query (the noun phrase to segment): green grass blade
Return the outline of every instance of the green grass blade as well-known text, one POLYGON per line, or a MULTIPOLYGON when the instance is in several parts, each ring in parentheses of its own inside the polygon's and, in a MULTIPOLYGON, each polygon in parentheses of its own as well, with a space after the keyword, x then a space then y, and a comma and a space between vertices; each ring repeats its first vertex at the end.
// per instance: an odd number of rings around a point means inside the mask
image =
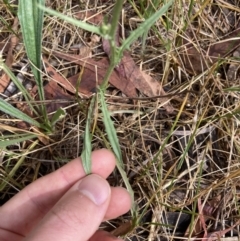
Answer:
MULTIPOLYGON (((27 54, 28 57, 31 63, 32 71, 34 75, 38 88, 38 92, 40 100, 44 101, 44 94, 43 83, 41 77, 41 73, 40 71, 42 66, 41 62, 42 40, 43 16, 44 13, 43 10, 38 8, 38 4, 44 5, 44 0, 19 0, 18 15, 19 19, 23 36, 23 39, 27 54)), ((42 112, 46 116, 45 106, 41 104, 42 112)))
POLYGON ((77 20, 73 18, 67 16, 56 11, 46 8, 41 5, 39 5, 39 8, 43 9, 46 12, 51 15, 58 17, 63 20, 76 26, 81 28, 85 30, 96 34, 101 35, 101 33, 100 28, 87 23, 82 21, 77 20))
POLYGON ((100 100, 101 108, 103 115, 103 120, 104 124, 108 137, 109 140, 112 146, 114 152, 116 156, 120 166, 123 167, 122 156, 120 147, 116 132, 115 128, 112 121, 108 110, 105 101, 104 95, 102 90, 100 88, 99 90, 100 96, 100 100))
POLYGON ((163 6, 160 10, 156 12, 150 17, 141 24, 136 30, 132 31, 130 35, 123 43, 120 49, 121 53, 122 52, 130 47, 130 46, 137 38, 141 36, 150 29, 155 22, 167 11, 172 4, 173 4, 174 0, 170 0, 168 3, 163 6))
POLYGON ((86 123, 84 137, 84 145, 83 150, 81 156, 82 161, 84 170, 86 174, 90 174, 91 172, 91 157, 92 147, 91 149, 92 136, 90 128, 92 121, 92 117, 93 115, 96 98, 96 95, 92 97, 88 110, 87 120, 86 123))
POLYGON ((109 141, 113 149, 114 153, 116 157, 116 164, 119 171, 122 177, 128 191, 129 191, 132 201, 133 205, 131 211, 134 218, 136 215, 136 207, 134 204, 134 193, 127 177, 125 172, 123 168, 123 163, 121 151, 118 139, 115 128, 111 119, 105 100, 103 90, 99 88, 100 102, 101 108, 103 116, 103 120, 109 141))
POLYGON ((34 135, 35 134, 23 134, 21 135, 12 135, 12 137, 8 137, 4 136, 0 137, 0 149, 3 149, 10 145, 15 145, 13 144, 19 143, 23 141, 32 139, 38 136, 34 135))
POLYGON ((227 92, 229 91, 230 92, 239 92, 240 90, 240 86, 231 86, 233 87, 225 88, 224 91, 227 92))
POLYGON ((24 113, 20 111, 5 101, 1 99, 0 100, 0 109, 1 111, 14 117, 24 121, 28 123, 37 127, 41 128, 41 124, 36 121, 24 113))
POLYGON ((1 21, 3 25, 6 26, 6 27, 10 32, 16 36, 17 36, 19 35, 15 32, 17 31, 15 31, 11 28, 13 27, 9 25, 5 19, 1 16, 0 17, 0 23, 1 21))
POLYGON ((34 109, 31 103, 32 103, 33 99, 29 93, 28 92, 23 85, 16 77, 8 67, 4 62, 3 64, 3 61, 0 56, 0 66, 6 74, 7 74, 17 87, 22 93, 28 105, 35 114, 37 114, 36 110, 34 110, 34 109))
POLYGON ((39 141, 40 140, 35 140, 28 148, 27 150, 21 153, 21 157, 19 158, 17 162, 11 170, 7 177, 5 178, 5 182, 0 183, 0 191, 2 191, 5 187, 6 186, 8 181, 12 179, 12 178, 15 174, 17 171, 21 166, 29 152, 35 148, 39 141))
MULTIPOLYGON (((154 13, 160 4, 161 1, 160 0, 156 0, 156 1, 153 0, 151 1, 146 5, 148 5, 146 9, 146 6, 142 6, 142 10, 144 17, 144 19, 147 19, 151 17, 154 13)), ((144 52, 146 44, 147 36, 148 38, 148 32, 150 31, 146 31, 143 33, 142 40, 142 53, 144 52)), ((143 2, 141 1, 140 1, 141 3, 143 2)))
POLYGON ((12 14, 16 15, 15 7, 14 9, 10 4, 8 0, 3 0, 4 5, 5 4, 12 14))

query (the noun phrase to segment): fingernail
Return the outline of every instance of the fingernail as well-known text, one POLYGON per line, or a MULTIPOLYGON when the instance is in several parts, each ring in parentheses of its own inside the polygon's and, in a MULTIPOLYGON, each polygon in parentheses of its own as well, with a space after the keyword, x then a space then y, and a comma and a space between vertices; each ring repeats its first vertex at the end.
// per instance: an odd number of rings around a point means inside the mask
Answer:
POLYGON ((106 180, 97 175, 93 174, 82 179, 81 183, 79 184, 78 188, 80 192, 81 193, 88 198, 97 205, 99 206, 103 204, 109 198, 110 194, 110 187, 106 180))

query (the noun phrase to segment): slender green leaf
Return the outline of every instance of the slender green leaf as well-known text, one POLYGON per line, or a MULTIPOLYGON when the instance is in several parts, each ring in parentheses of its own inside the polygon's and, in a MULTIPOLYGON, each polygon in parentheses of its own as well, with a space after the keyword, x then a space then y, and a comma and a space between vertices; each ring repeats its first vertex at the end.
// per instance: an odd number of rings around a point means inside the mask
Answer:
MULTIPOLYGON (((145 7, 145 4, 142 4, 142 10, 144 18, 145 19, 147 19, 151 17, 154 13, 160 4, 162 2, 159 0, 153 0, 149 2, 150 3, 143 1, 146 3, 147 3, 145 7)), ((142 40, 142 53, 144 52, 147 38, 148 36, 148 32, 150 31, 146 31, 143 33, 142 40)), ((141 1, 140 1, 141 3, 143 2, 141 1)))
POLYGON ((33 65, 33 71, 36 79, 39 80, 39 71, 36 70, 36 67, 40 69, 41 67, 41 43, 42 37, 43 15, 43 10, 38 8, 38 3, 44 5, 44 0, 23 0, 19 2, 18 13, 18 15, 21 26, 23 37, 24 42, 28 57, 33 65))
POLYGON ((81 156, 83 167, 86 174, 90 174, 91 172, 91 157, 92 147, 91 143, 92 139, 92 134, 90 129, 92 121, 92 117, 93 115, 96 98, 96 94, 95 96, 93 96, 90 102, 89 109, 88 107, 88 112, 85 129, 84 138, 84 145, 83 150, 81 156))
POLYGON ((13 135, 12 134, 11 139, 8 137, 4 136, 0 137, 0 149, 5 148, 10 145, 15 145, 13 144, 19 143, 23 141, 32 139, 36 137, 36 135, 32 134, 24 134, 20 135, 13 135))
MULTIPOLYGON (((28 57, 31 63, 32 71, 34 75, 38 88, 38 92, 40 100, 44 101, 44 94, 43 83, 41 77, 41 70, 40 72, 42 66, 41 62, 42 40, 43 16, 44 13, 43 10, 38 8, 38 5, 44 5, 46 1, 42 0, 19 0, 18 15, 19 19, 23 36, 23 39, 27 54, 28 57)), ((41 104, 42 112, 46 117, 45 104, 41 104)))
POLYGON ((1 21, 3 25, 5 25, 10 32, 15 35, 18 36, 18 35, 15 30, 13 30, 11 25, 9 25, 5 18, 1 16, 0 17, 0 23, 1 21))
POLYGON ((113 149, 114 153, 116 157, 116 164, 119 171, 128 190, 130 194, 132 201, 133 205, 131 210, 133 215, 134 217, 136 213, 136 207, 134 204, 134 193, 127 177, 125 172, 123 168, 123 163, 121 151, 118 139, 114 125, 112 121, 105 101, 104 94, 102 89, 99 89, 100 99, 101 108, 103 116, 103 120, 109 141, 113 149))
POLYGON ((103 120, 104 124, 108 137, 109 140, 112 146, 114 152, 116 156, 120 166, 123 167, 122 156, 120 147, 116 132, 115 128, 111 119, 109 111, 108 111, 103 92, 100 88, 99 90, 100 96, 100 100, 101 108, 103 115, 103 120))
POLYGON ((4 180, 6 181, 1 183, 0 184, 0 191, 2 191, 5 187, 8 182, 8 180, 11 180, 13 176, 14 176, 17 171, 21 166, 29 152, 35 148, 39 141, 38 139, 36 140, 29 146, 27 150, 23 151, 21 154, 21 156, 17 161, 13 168, 12 167, 10 172, 4 180))
POLYGON ((1 99, 0 100, 0 109, 1 111, 14 117, 24 121, 30 124, 40 128, 41 126, 42 125, 24 113, 20 111, 5 101, 1 99))
POLYGON ((172 4, 173 4, 174 0, 169 0, 168 3, 163 6, 160 10, 156 12, 141 24, 136 30, 132 31, 129 37, 125 40, 120 48, 122 53, 123 53, 124 50, 128 49, 133 42, 139 37, 141 36, 150 29, 155 22, 167 11, 172 4))
POLYGON ((40 5, 39 8, 43 9, 43 10, 51 15, 58 17, 63 20, 76 26, 81 28, 85 30, 96 34, 101 35, 101 33, 100 28, 87 23, 82 21, 77 20, 71 17, 69 17, 56 11, 46 8, 40 5))
POLYGON ((33 99, 21 82, 20 82, 8 67, 4 62, 3 64, 3 61, 0 56, 0 66, 4 71, 11 79, 17 87, 22 93, 28 105, 35 114, 37 114, 36 110, 33 107, 31 103, 32 100, 33 102, 33 99))

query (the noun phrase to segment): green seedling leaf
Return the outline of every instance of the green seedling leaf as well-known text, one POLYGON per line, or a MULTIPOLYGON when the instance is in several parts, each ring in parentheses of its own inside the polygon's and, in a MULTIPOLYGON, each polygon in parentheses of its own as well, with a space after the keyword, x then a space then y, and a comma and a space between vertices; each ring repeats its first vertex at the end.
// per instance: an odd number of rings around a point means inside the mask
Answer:
POLYGON ((129 49, 131 44, 139 37, 141 36, 150 29, 155 22, 167 11, 172 4, 173 4, 174 0, 169 0, 168 3, 163 6, 160 10, 156 12, 150 17, 141 24, 136 30, 132 31, 130 35, 123 43, 120 49, 121 49, 121 53, 122 52, 127 49, 129 49))
POLYGON ((96 98, 96 94, 95 96, 93 96, 90 102, 89 109, 88 107, 88 112, 85 129, 84 138, 84 143, 83 150, 81 156, 83 167, 86 174, 90 174, 91 172, 91 155, 92 149, 91 145, 92 139, 92 134, 90 129, 92 121, 92 117, 93 115, 96 98))
POLYGON ((24 113, 20 111, 5 101, 1 99, 0 100, 0 109, 1 111, 14 117, 24 121, 28 123, 37 127, 41 128, 41 124, 36 121, 24 113))
POLYGON ((122 0, 117 0, 119 1, 115 1, 115 4, 113 10, 113 16, 111 20, 111 26, 109 34, 112 40, 114 41, 115 39, 116 32, 118 28, 119 23, 119 19, 120 17, 123 4, 124 1, 122 0))
POLYGON ((54 126, 55 126, 56 123, 60 120, 65 117, 66 113, 66 111, 64 109, 60 108, 54 113, 54 114, 51 120, 51 125, 54 126))
MULTIPOLYGON (((24 44, 26 49, 27 55, 31 63, 32 71, 34 75, 37 84, 39 97, 43 102, 44 98, 44 91, 43 84, 40 71, 42 66, 41 62, 42 42, 42 38, 43 18, 44 14, 43 10, 38 7, 39 4, 44 6, 45 2, 44 0, 20 0, 18 8, 18 15, 22 31, 24 44)), ((41 106, 41 111, 46 120, 46 109, 44 103, 41 106)))
MULTIPOLYGON (((99 89, 100 101, 101 108, 103 116, 103 120, 109 141, 113 149, 114 153, 116 157, 116 164, 119 171, 128 190, 130 194, 132 201, 133 204, 134 204, 134 193, 127 177, 125 172, 123 168, 123 163, 121 151, 119 143, 114 125, 112 120, 111 119, 110 114, 107 107, 104 96, 104 93, 102 89, 99 89)), ((133 216, 137 215, 136 214, 136 206, 134 205, 132 207, 131 211, 133 216)))
POLYGON ((23 141, 32 139, 38 136, 34 135, 35 134, 23 134, 21 135, 13 135, 10 137, 5 137, 7 136, 0 137, 0 149, 3 149, 10 145, 15 145, 13 144, 19 143, 23 141), (20 136, 22 137, 19 137, 20 136))
POLYGON ((67 16, 56 11, 46 8, 41 5, 39 5, 39 8, 43 9, 43 10, 51 15, 58 17, 63 20, 76 26, 81 28, 85 30, 96 34, 101 35, 101 31, 100 31, 99 27, 94 26, 85 22, 77 20, 73 18, 67 16))

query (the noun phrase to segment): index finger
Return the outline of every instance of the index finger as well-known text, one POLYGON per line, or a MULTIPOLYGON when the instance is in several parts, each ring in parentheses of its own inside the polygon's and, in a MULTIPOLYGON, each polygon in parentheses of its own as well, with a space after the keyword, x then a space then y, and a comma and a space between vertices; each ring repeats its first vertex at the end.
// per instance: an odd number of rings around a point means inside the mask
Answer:
MULTIPOLYGON (((54 172, 35 181, 20 192, 4 205, 0 209, 1 214, 0 227, 4 228, 8 230, 11 226, 11 231, 18 233, 28 233, 39 221, 65 193, 73 184, 86 175, 83 168, 80 158, 76 158, 61 168, 54 172), (12 213, 15 215, 8 215, 12 213)), ((105 178, 112 172, 115 166, 115 158, 111 151, 103 149, 92 152, 92 173, 97 174, 105 178)))

